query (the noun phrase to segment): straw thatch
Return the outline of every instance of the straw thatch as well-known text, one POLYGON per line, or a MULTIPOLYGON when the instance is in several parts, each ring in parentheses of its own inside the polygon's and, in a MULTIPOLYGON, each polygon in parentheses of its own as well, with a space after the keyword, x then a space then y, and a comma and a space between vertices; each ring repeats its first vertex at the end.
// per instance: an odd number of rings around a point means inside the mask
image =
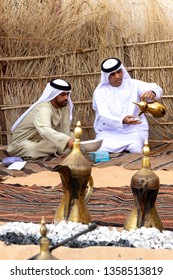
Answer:
POLYGON ((63 77, 71 83, 73 89, 72 98, 75 105, 72 127, 81 119, 83 130, 83 139, 90 139, 95 137, 93 129, 94 113, 91 106, 92 94, 100 79, 100 62, 107 57, 114 56, 119 57, 124 63, 132 77, 146 81, 154 81, 164 88, 164 97, 161 101, 167 106, 167 115, 161 119, 154 119, 149 116, 150 128, 150 138, 161 141, 166 140, 171 140, 173 119, 172 106, 172 84, 173 60, 172 56, 173 46, 173 41, 171 11, 171 4, 168 11, 165 2, 148 0, 144 1, 134 0, 61 0, 29 0, 0 0, 0 99, 1 109, 0 113, 2 133, 10 140, 10 129, 15 120, 19 117, 24 110, 39 98, 45 86, 50 79, 56 77, 63 77))

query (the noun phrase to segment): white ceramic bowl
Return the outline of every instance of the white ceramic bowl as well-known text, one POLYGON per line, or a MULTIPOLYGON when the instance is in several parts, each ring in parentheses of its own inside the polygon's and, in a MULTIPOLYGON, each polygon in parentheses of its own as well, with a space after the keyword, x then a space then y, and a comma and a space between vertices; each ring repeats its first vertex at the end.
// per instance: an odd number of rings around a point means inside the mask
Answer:
POLYGON ((102 139, 93 139, 95 140, 81 141, 81 148, 84 149, 85 152, 94 152, 98 150, 100 148, 103 141, 102 139))

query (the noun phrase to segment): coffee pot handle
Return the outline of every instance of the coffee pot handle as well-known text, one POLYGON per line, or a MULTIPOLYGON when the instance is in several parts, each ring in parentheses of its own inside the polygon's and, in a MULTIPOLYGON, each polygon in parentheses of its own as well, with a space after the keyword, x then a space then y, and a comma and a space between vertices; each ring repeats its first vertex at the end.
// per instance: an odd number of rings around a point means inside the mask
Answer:
POLYGON ((94 177, 90 176, 88 181, 86 194, 85 197, 85 202, 87 203, 89 200, 93 192, 94 182, 93 183, 93 178, 94 177))

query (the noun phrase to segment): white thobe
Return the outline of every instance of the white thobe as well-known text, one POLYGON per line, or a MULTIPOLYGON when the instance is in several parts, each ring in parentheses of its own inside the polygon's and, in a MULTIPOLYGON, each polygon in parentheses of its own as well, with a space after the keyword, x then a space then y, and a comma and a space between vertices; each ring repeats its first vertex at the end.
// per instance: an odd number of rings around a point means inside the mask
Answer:
POLYGON ((128 151, 132 153, 141 153, 145 140, 148 140, 148 130, 149 128, 147 119, 144 113, 141 116, 141 124, 131 125, 127 124, 123 124, 123 120, 125 116, 130 115, 137 116, 140 110, 138 106, 132 102, 140 102, 140 95, 147 91, 154 91, 156 95, 156 99, 161 98, 162 94, 162 88, 155 83, 149 83, 129 78, 130 79, 124 79, 120 87, 113 87, 109 84, 96 88, 94 92, 93 99, 93 107, 95 111, 94 129, 95 129, 97 139, 104 139, 100 150, 117 153, 116 152, 128 151))
POLYGON ((53 107, 50 101, 41 103, 32 109, 32 110, 19 124, 14 131, 12 135, 12 140, 8 147, 7 151, 10 155, 15 156, 36 158, 46 156, 53 154, 69 153, 71 149, 67 148, 67 143, 72 135, 70 131, 69 109, 68 105, 64 107, 56 109, 57 108, 53 107))

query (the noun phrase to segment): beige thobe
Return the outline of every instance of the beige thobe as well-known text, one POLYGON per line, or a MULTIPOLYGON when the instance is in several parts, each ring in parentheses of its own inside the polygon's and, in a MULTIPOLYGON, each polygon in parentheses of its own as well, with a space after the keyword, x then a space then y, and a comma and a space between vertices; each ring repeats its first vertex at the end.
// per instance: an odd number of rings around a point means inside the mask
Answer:
POLYGON ((65 153, 69 153, 71 150, 67 147, 67 143, 72 136, 73 135, 70 131, 69 110, 68 105, 64 107, 58 109, 52 106, 51 102, 49 100, 48 102, 44 102, 36 106, 21 122, 14 131, 12 135, 12 140, 9 145, 7 150, 10 156, 15 156, 36 158, 46 156, 53 154, 55 155, 65 153))

